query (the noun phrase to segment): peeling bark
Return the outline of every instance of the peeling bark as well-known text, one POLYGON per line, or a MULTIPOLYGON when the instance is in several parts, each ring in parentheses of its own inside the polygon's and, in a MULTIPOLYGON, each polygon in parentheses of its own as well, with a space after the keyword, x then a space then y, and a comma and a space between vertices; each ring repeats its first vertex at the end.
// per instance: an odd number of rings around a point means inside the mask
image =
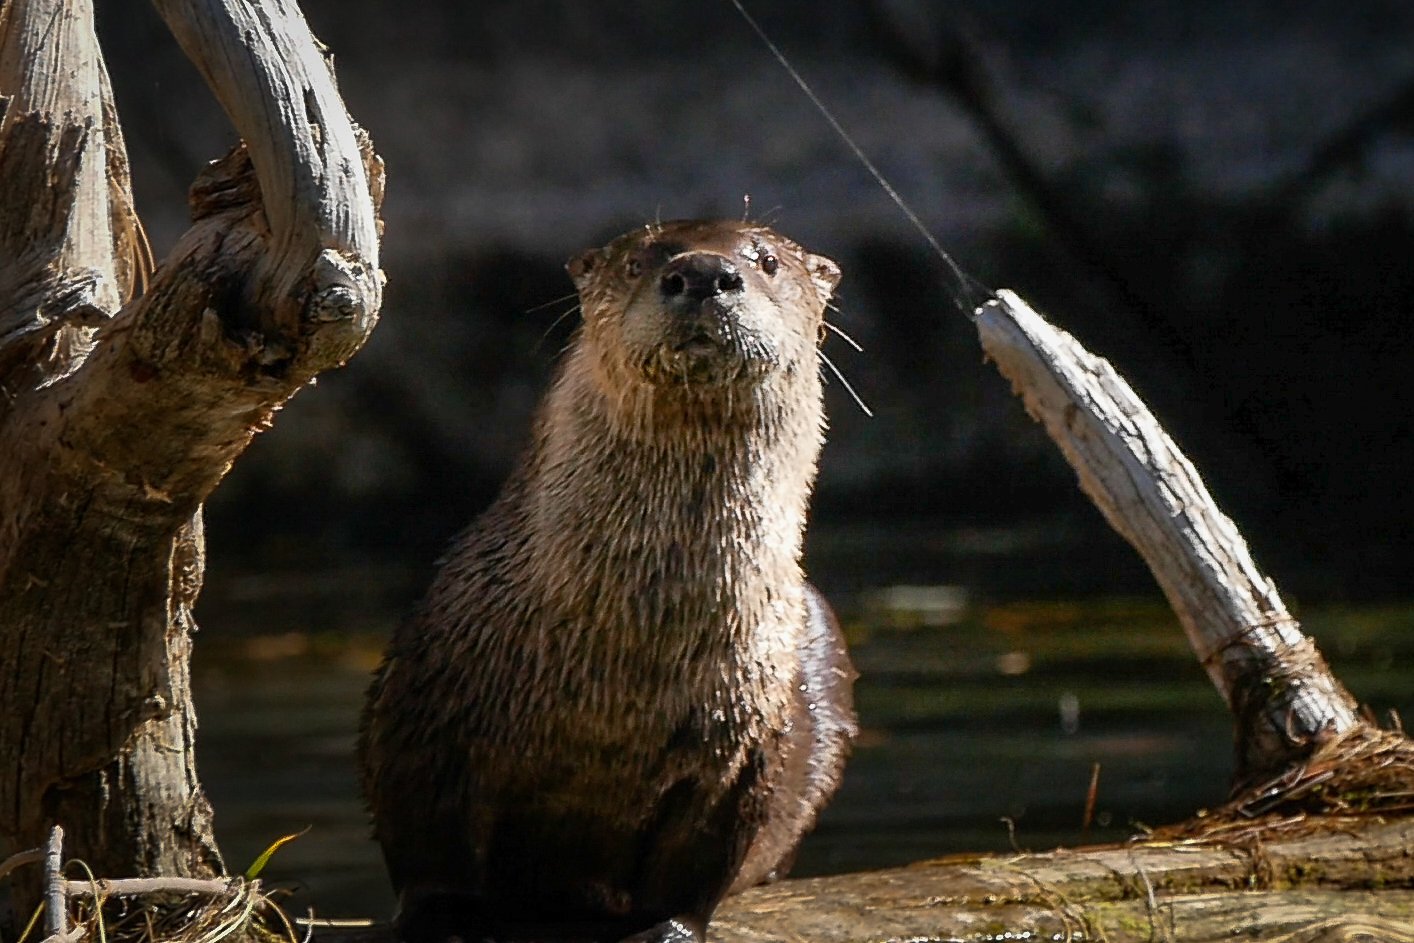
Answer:
POLYGON ((0 207, 0 598, 0 833, 17 849, 41 843, 51 824, 63 821, 71 853, 102 873, 204 877, 223 870, 192 757, 195 728, 188 673, 194 606, 204 568, 200 506, 248 443, 285 401, 320 372, 340 365, 358 349, 375 323, 382 297, 378 253, 381 163, 345 113, 322 53, 292 3, 159 2, 158 7, 247 143, 203 172, 192 191, 193 225, 136 299, 146 273, 145 242, 132 208, 124 147, 87 0, 7 0, 0 17, 0 207))

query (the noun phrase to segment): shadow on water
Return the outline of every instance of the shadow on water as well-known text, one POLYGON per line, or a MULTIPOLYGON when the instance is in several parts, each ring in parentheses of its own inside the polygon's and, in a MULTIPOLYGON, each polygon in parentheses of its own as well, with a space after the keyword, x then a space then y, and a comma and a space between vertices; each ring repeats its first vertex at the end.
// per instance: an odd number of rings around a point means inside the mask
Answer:
MULTIPOLYGON (((842 789, 801 852, 795 875, 877 868, 963 851, 1039 850, 1078 842, 1123 840, 1148 824, 1168 823, 1222 800, 1231 766, 1230 726, 1224 708, 1193 658, 1171 613, 1158 598, 1052 602, 989 602, 937 589, 862 593, 842 605, 860 675, 856 696, 863 730, 842 789), (1094 821, 1082 832, 1083 811, 1094 765, 1100 767, 1094 821)), ((365 570, 294 579, 216 580, 207 597, 194 665, 201 774, 217 811, 217 831, 231 870, 241 870, 278 836, 310 828, 273 858, 265 877, 299 886, 295 907, 312 903, 327 916, 387 916, 394 905, 357 791, 352 753, 363 692, 388 631, 404 611, 416 579, 403 571, 365 570)), ((1404 712, 1412 707, 1405 665, 1414 654, 1414 610, 1403 608, 1324 609, 1302 615, 1338 674, 1363 702, 1404 712)))

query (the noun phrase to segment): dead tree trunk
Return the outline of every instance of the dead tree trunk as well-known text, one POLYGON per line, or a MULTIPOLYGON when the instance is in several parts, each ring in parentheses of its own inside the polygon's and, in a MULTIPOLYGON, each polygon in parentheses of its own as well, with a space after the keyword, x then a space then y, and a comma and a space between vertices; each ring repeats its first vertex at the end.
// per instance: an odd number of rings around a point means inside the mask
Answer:
MULTIPOLYGON (((259 6, 222 0, 157 0, 160 12, 219 100, 245 144, 207 169, 191 190, 193 225, 139 293, 149 267, 129 191, 126 154, 93 26, 90 0, 7 0, 0 12, 0 499, 0 836, 13 850, 41 844, 53 822, 65 824, 71 852, 100 874, 204 876, 223 871, 193 759, 194 718, 188 677, 193 605, 203 573, 202 503, 251 439, 286 400, 321 371, 340 365, 360 347, 376 320, 382 294, 378 252, 381 163, 352 126, 333 83, 329 65, 292 0, 264 0, 259 6)), ((36 887, 20 886, 15 909, 27 915, 36 887)))
POLYGON ((1173 607, 1198 658, 1236 717, 1237 785, 1251 784, 1279 773, 1304 758, 1323 740, 1349 731, 1360 723, 1354 699, 1331 673, 1316 648, 1282 602, 1274 583, 1258 569, 1236 527, 1217 507, 1195 469, 1120 375, 1069 335, 1051 326, 1014 293, 1004 290, 977 311, 976 321, 983 347, 1075 469, 1081 486, 1111 524, 1142 556, 1173 607))

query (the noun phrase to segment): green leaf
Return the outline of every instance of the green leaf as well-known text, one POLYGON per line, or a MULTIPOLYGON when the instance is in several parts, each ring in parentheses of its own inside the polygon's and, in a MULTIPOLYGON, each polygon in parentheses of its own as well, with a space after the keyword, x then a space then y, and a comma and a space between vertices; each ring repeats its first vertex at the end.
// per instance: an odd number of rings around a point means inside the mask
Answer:
POLYGON ((311 826, 307 826, 298 832, 281 837, 264 850, 244 872, 245 880, 254 880, 263 870, 275 852, 286 844, 302 836, 310 831, 311 826))

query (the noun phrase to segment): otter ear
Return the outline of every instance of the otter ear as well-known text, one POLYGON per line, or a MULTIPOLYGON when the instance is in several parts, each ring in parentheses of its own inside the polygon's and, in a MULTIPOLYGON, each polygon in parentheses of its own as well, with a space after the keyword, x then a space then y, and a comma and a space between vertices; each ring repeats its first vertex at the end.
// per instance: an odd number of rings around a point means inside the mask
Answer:
POLYGON ((805 261, 806 267, 821 303, 828 302, 842 275, 840 267, 832 260, 823 256, 811 254, 806 256, 805 261))
POLYGON ((583 289, 596 271, 605 261, 605 252, 601 249, 590 249, 573 256, 566 264, 565 268, 573 281, 577 289, 583 289))

